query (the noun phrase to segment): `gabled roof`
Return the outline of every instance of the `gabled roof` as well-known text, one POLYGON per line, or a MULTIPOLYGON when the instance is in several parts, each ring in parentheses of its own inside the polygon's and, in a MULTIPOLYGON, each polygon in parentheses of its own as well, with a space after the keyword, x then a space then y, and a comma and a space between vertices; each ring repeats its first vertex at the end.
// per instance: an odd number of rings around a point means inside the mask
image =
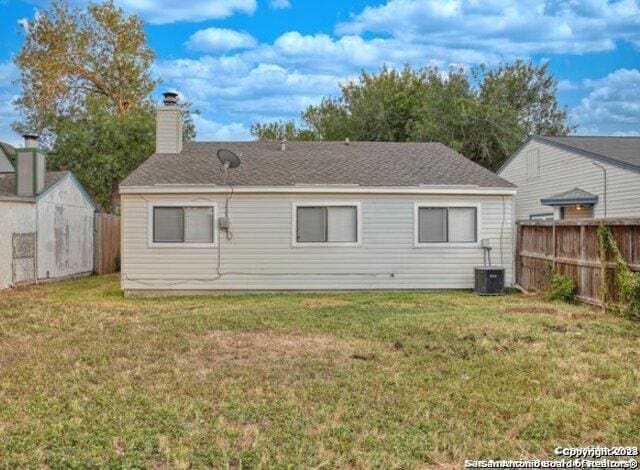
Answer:
POLYGON ((34 202, 41 198, 49 191, 66 179, 71 179, 85 197, 94 210, 98 211, 100 209, 86 191, 82 185, 71 171, 51 171, 45 173, 45 184, 42 191, 37 196, 18 196, 15 192, 15 173, 0 173, 0 200, 6 200, 30 202, 34 202))
POLYGON ((14 168, 14 164, 15 148, 9 144, 0 141, 0 171, 10 171, 14 168), (2 160, 6 160, 6 163, 3 163, 2 160))
POLYGON ((587 205, 592 205, 598 203, 598 196, 591 193, 580 188, 576 187, 572 189, 549 197, 541 198, 541 204, 549 206, 582 204, 587 205))
POLYGON ((186 142, 180 154, 154 154, 122 182, 120 186, 187 185, 192 184, 225 185, 224 176, 216 154, 219 149, 224 148, 234 151, 241 157, 241 166, 229 171, 229 179, 234 185, 259 186, 330 185, 386 186, 395 187, 430 185, 467 185, 481 187, 493 187, 512 188, 512 184, 449 148, 439 143, 337 142, 320 141, 312 142, 286 142, 286 149, 282 151, 279 143, 264 141, 246 142, 186 142))
POLYGON ((640 136, 636 137, 584 136, 541 136, 542 139, 558 144, 568 146, 580 151, 602 156, 618 162, 636 166, 640 169, 640 136))
MULTIPOLYGON (((16 196, 15 187, 15 173, 0 173, 0 196, 16 196)), ((70 173, 69 171, 57 171, 53 172, 46 172, 45 177, 45 184, 42 192, 41 193, 46 191, 57 183, 70 173)))
POLYGON ((529 141, 536 140, 559 148, 577 153, 588 158, 623 167, 624 168, 640 172, 640 136, 548 136, 532 135, 508 158, 498 171, 498 175, 529 141))

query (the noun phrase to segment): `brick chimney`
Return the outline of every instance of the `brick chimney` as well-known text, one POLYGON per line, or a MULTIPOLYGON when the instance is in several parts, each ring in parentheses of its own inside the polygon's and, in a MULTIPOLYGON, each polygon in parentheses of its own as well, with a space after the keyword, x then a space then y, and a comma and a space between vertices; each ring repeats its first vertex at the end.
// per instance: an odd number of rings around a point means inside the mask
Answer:
POLYGON ((16 194, 20 196, 34 196, 38 194, 43 190, 45 183, 46 161, 46 156, 38 147, 38 136, 30 134, 23 135, 25 142, 24 148, 16 149, 16 163, 15 168, 16 194))
POLYGON ((178 93, 174 92, 164 92, 162 105, 157 108, 156 121, 156 153, 177 154, 181 152, 182 148, 183 120, 182 111, 178 103, 178 93))

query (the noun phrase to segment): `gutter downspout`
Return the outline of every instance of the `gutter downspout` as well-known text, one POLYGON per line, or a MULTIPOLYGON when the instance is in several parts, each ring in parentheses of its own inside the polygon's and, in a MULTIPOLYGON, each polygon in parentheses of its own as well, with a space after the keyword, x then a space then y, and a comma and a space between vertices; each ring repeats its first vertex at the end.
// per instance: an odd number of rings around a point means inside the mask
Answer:
POLYGON ((594 162, 592 162, 592 164, 602 169, 603 173, 604 185, 603 197, 604 201, 604 218, 607 218, 607 173, 606 168, 602 165, 598 163, 594 162))

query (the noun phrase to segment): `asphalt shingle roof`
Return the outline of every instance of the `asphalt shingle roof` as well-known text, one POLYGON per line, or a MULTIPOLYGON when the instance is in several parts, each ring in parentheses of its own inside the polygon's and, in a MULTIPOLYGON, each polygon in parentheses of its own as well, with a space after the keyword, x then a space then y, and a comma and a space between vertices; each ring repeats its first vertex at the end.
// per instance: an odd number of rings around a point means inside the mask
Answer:
POLYGON ((0 151, 6 155, 8 157, 10 157, 15 154, 15 148, 11 145, 7 143, 3 142, 0 142, 0 151))
POLYGON ((640 137, 577 136, 538 136, 543 140, 571 147, 578 150, 602 156, 609 159, 628 165, 637 166, 640 170, 640 137))
POLYGON ((186 142, 180 154, 154 154, 123 181, 120 186, 143 186, 161 184, 225 184, 221 167, 216 154, 219 149, 224 148, 234 151, 240 156, 242 162, 239 168, 229 170, 229 181, 236 185, 259 186, 323 185, 402 186, 437 185, 473 185, 481 187, 513 187, 512 184, 440 143, 414 143, 352 142, 347 145, 343 142, 287 142, 285 151, 281 151, 279 142, 253 141, 249 142, 186 142))
MULTIPOLYGON (((0 196, 16 196, 15 189, 15 173, 0 173, 0 196)), ((69 171, 56 171, 54 172, 46 172, 45 177, 45 184, 43 192, 55 184, 69 173, 69 171)))
POLYGON ((593 204, 597 202, 598 196, 578 187, 569 190, 552 196, 540 199, 543 205, 574 204, 578 204, 582 203, 589 204, 593 204))

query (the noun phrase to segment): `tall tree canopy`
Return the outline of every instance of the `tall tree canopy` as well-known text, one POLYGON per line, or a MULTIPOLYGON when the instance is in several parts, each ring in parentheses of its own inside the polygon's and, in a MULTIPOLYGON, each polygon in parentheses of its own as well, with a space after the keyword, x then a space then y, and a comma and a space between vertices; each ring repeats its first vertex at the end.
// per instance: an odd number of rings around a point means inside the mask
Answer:
POLYGON ((262 140, 280 141, 285 140, 293 140, 304 141, 315 140, 315 136, 313 132, 307 129, 301 129, 297 128, 295 122, 291 121, 274 121, 276 122, 260 123, 253 123, 250 130, 252 134, 261 136, 262 140))
POLYGON ((147 44, 142 22, 137 16, 127 16, 110 1, 102 4, 91 4, 84 10, 70 8, 64 1, 53 1, 51 9, 39 11, 35 19, 29 25, 25 41, 14 60, 20 71, 19 83, 23 92, 14 104, 21 113, 21 119, 15 126, 18 131, 26 130, 43 133, 52 132, 58 118, 75 116, 86 111, 88 101, 100 103, 114 115, 122 115, 147 103, 151 92, 159 83, 150 77, 150 67, 155 55, 147 44))
MULTIPOLYGON (((71 8, 63 0, 56 0, 49 9, 39 11, 35 19, 29 23, 24 44, 15 58, 20 74, 18 81, 22 91, 15 103, 21 117, 13 126, 17 132, 40 133, 45 146, 51 150, 48 165, 50 169, 71 169, 97 201, 107 210, 114 209, 118 183, 153 153, 155 137, 155 112, 151 93, 160 82, 151 77, 150 68, 155 55, 148 45, 141 19, 134 15, 128 16, 110 0, 103 3, 91 3, 85 9, 71 8)), ((189 141, 195 137, 195 127, 191 117, 190 102, 182 105, 185 118, 184 138, 189 141)))
POLYGON ((546 65, 537 66, 520 61, 492 68, 481 66, 468 73, 461 69, 452 69, 444 72, 436 68, 413 69, 407 65, 401 72, 384 66, 377 75, 362 72, 358 80, 341 85, 341 95, 335 98, 325 97, 318 106, 311 106, 302 113, 303 129, 297 128, 294 121, 252 125, 252 133, 256 139, 271 140, 275 136, 285 135, 290 139, 341 140, 345 139, 369 141, 440 141, 494 171, 530 132, 559 135, 568 133, 572 128, 566 124, 567 110, 558 104, 556 97, 557 81, 550 75, 546 65))

